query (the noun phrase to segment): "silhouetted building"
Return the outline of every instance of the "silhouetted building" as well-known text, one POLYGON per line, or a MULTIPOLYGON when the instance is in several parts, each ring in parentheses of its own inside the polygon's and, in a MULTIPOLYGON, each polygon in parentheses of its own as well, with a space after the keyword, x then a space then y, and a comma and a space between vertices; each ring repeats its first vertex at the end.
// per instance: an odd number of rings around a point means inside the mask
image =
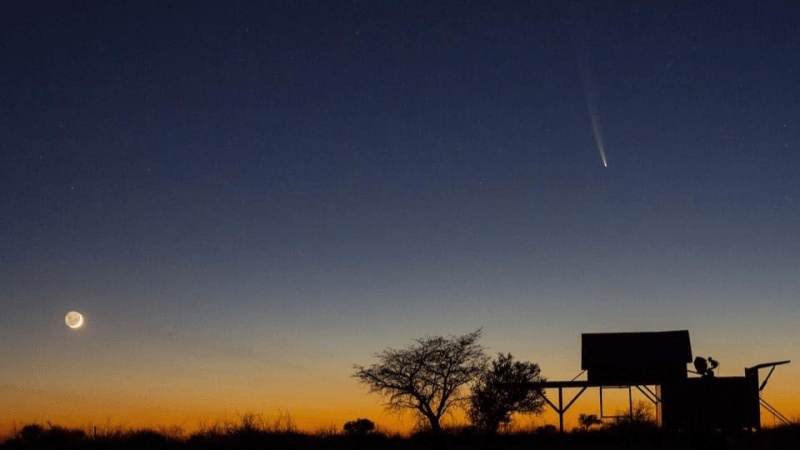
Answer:
POLYGON ((760 428, 760 412, 762 407, 782 421, 788 423, 788 419, 765 401, 760 394, 776 366, 789 363, 785 361, 762 364, 745 369, 745 377, 716 377, 713 372, 718 365, 715 359, 698 357, 693 363, 698 377, 689 378, 687 364, 693 362, 688 330, 674 331, 582 334, 582 368, 587 374, 587 381, 548 381, 530 384, 534 388, 558 388, 557 404, 546 398, 548 404, 559 414, 563 431, 563 415, 587 388, 600 387, 600 415, 607 419, 615 416, 603 416, 603 387, 628 387, 630 397, 634 386, 656 405, 658 417, 663 428, 673 430, 694 430, 760 428), (565 404, 563 389, 581 389, 565 404), (758 370, 770 367, 770 372, 760 385, 758 370), (655 386, 654 392, 648 386, 655 386))
POLYGON ((692 354, 688 330, 679 331, 582 334, 582 369, 587 371, 588 381, 610 385, 661 385, 665 382, 679 381, 687 378, 686 364, 692 362, 692 354))
POLYGON ((760 407, 757 377, 744 377, 709 377, 691 378, 680 384, 662 390, 662 402, 664 408, 670 407, 674 408, 674 414, 665 417, 663 426, 668 429, 696 430, 760 428, 760 407))

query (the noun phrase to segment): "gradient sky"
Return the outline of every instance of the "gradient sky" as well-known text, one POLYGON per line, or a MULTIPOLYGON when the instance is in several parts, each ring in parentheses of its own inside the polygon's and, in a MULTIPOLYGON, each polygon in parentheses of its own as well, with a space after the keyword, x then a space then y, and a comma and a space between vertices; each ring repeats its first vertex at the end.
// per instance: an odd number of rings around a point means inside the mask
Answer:
MULTIPOLYGON (((353 364, 370 364, 374 353, 428 335, 461 335, 482 327, 486 349, 539 363, 549 380, 572 379, 580 370, 581 332, 689 329, 695 354, 720 360, 722 375, 743 375, 743 367, 787 358, 796 361, 777 370, 764 396, 791 418, 800 415, 800 263, 800 8, 796 2, 725 2, 605 2, 387 1, 185 2, 16 2, 0 17, 0 268, 0 429, 14 421, 49 420, 60 423, 181 424, 190 429, 201 422, 254 410, 269 415, 288 410, 301 426, 314 427, 366 416, 385 426, 410 426, 381 410, 381 401, 350 377, 353 364), (80 331, 67 328, 63 316, 72 309, 85 314, 86 324, 80 331), (589 112, 595 112, 609 164, 602 163, 589 112)), ((571 411, 593 413, 599 408, 589 395, 571 411)))

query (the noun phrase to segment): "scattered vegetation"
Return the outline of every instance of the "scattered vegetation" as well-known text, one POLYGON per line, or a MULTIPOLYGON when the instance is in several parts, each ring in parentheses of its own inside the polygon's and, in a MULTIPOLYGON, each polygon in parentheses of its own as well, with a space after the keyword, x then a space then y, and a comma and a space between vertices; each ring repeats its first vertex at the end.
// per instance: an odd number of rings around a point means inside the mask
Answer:
POLYGON ((145 428, 127 429, 117 428, 101 430, 95 435, 94 430, 72 429, 50 424, 28 424, 14 429, 10 435, 0 441, 0 450, 47 449, 103 450, 108 449, 145 449, 149 450, 262 449, 381 449, 410 450, 434 448, 439 449, 526 449, 535 448, 558 449, 643 449, 656 448, 668 450, 689 448, 764 449, 796 449, 800 443, 800 425, 796 424, 755 432, 691 434, 667 433, 649 426, 649 422, 622 420, 605 424, 592 430, 586 429, 571 433, 560 434, 553 425, 506 430, 493 435, 482 433, 473 426, 445 427, 437 433, 422 431, 406 436, 382 432, 370 419, 358 419, 348 422, 346 427, 329 427, 310 433, 298 431, 288 413, 270 421, 255 414, 243 414, 235 421, 214 422, 189 435, 180 428, 145 428), (640 432, 645 425, 646 433, 640 432))

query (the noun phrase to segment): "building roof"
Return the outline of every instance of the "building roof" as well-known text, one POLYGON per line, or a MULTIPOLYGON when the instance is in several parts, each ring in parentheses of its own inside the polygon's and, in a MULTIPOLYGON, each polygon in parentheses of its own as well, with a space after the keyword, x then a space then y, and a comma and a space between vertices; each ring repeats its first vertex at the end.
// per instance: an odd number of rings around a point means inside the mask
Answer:
POLYGON ((586 370, 594 368, 672 364, 685 364, 692 361, 691 347, 688 330, 679 330, 675 331, 647 332, 599 333, 582 334, 582 369, 586 370))

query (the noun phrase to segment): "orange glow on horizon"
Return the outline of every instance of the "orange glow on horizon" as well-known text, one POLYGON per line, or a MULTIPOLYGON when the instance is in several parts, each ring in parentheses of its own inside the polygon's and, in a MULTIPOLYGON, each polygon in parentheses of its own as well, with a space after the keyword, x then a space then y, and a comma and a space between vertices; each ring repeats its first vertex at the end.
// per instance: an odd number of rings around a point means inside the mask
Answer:
MULTIPOLYGON (((290 364, 276 365, 274 371, 251 360, 230 359, 215 365, 195 355, 181 353, 166 344, 157 355, 148 360, 160 370, 150 372, 125 364, 125 360, 93 360, 87 357, 82 362, 44 363, 52 355, 21 355, 10 358, 5 373, 9 379, 0 385, 0 396, 3 400, 3 416, 0 422, 0 435, 15 427, 34 422, 84 428, 91 425, 129 428, 181 426, 187 434, 217 422, 236 422, 242 414, 257 413, 269 426, 282 414, 288 414, 300 431, 341 430, 345 422, 358 418, 369 418, 381 429, 392 432, 409 433, 416 422, 412 411, 397 415, 385 410, 380 396, 368 394, 367 389, 351 378, 351 363, 333 358, 317 360, 326 365, 321 375, 310 362, 305 368, 290 364), (31 367, 36 369, 33 376, 14 367, 31 367)), ((549 380, 569 380, 575 376, 580 354, 576 342, 573 348, 562 349, 551 346, 511 348, 517 359, 538 362, 549 380)), ((697 339, 692 343, 696 353, 716 355, 722 362, 722 376, 743 376, 745 367, 764 362, 784 359, 790 351, 784 348, 744 354, 732 347, 718 346, 697 339)), ((800 377, 800 364, 793 363, 776 369, 763 394, 765 399, 791 420, 800 418, 800 394, 792 383, 800 377)), ((598 390, 593 388, 586 391, 565 414, 565 430, 576 428, 578 414, 600 414, 598 390)), ((517 422, 520 427, 551 425, 559 426, 558 416, 547 406, 541 416, 519 417, 517 422)), ((454 410, 449 423, 466 424, 463 414, 454 410)), ((627 409, 627 404, 607 405, 606 413, 627 409)), ((564 389, 564 404, 569 402, 578 390, 564 389)), ((772 417, 762 409, 762 424, 773 426, 772 417)), ((548 398, 557 401, 557 390, 549 389, 548 398)), ((634 403, 643 397, 635 393, 634 403)), ((63 354, 72 348, 64 346, 63 354)))
MULTIPOLYGON (((285 425, 287 416, 300 432, 341 431, 344 422, 358 418, 368 418, 384 431, 408 434, 414 427, 414 416, 410 411, 401 415, 390 413, 375 403, 374 398, 363 395, 340 407, 315 405, 311 400, 283 408, 257 407, 253 404, 225 407, 197 402, 161 402, 154 398, 150 401, 136 402, 132 397, 125 401, 99 397, 82 396, 78 397, 68 393, 58 394, 5 389, 7 393, 4 399, 6 413, 0 427, 0 435, 5 435, 14 428, 30 423, 52 423, 57 425, 88 430, 94 425, 100 430, 121 428, 126 429, 146 428, 165 429, 178 426, 188 434, 215 423, 237 423, 243 414, 257 414, 267 427, 285 425)), ((570 431, 578 426, 577 418, 580 413, 599 414, 599 397, 596 389, 590 389, 577 400, 565 415, 565 430, 570 431)), ((780 394, 789 394, 789 388, 774 389, 767 401, 791 419, 796 419, 800 410, 800 397, 785 397, 780 394)), ((520 428, 537 427, 547 424, 558 426, 558 415, 548 406, 541 416, 516 416, 514 425, 520 428)), ((467 423, 462 411, 456 411, 444 423, 463 425, 467 423)), ((606 414, 627 409, 618 401, 606 405, 606 414)), ((773 425, 773 418, 762 408, 762 423, 766 428, 773 425)), ((578 391, 565 389, 565 404, 578 391)), ((554 400, 555 389, 547 395, 554 400)), ((642 399, 636 396, 634 402, 642 399)))

